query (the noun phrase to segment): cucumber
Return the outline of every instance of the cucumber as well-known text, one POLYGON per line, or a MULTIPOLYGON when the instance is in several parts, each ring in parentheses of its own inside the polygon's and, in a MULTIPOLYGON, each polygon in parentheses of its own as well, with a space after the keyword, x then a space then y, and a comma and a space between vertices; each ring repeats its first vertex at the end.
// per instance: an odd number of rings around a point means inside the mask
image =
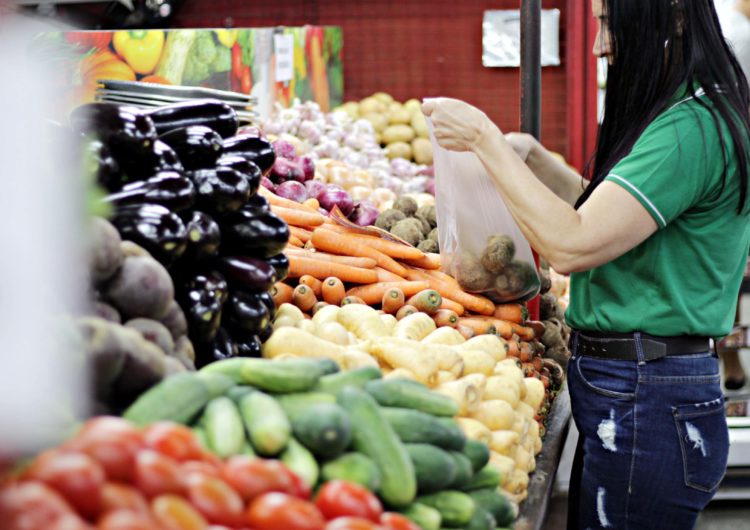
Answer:
POLYGON ((470 460, 462 453, 457 451, 450 451, 449 453, 456 465, 456 474, 453 483, 449 486, 453 489, 463 489, 470 483, 473 476, 473 471, 470 460))
POLYGON ((275 456, 285 448, 291 437, 291 425, 281 406, 277 403, 275 399, 267 394, 259 391, 247 394, 241 399, 239 405, 244 425, 248 433, 248 438, 256 452, 263 456, 275 456))
POLYGON ((399 512, 424 530, 440 530, 442 521, 442 518, 440 512, 433 508, 423 504, 416 502, 398 511, 399 512))
POLYGON ((498 469, 493 466, 488 464, 473 476, 470 480, 468 484, 461 488, 466 491, 489 488, 496 488, 500 485, 501 479, 501 475, 498 469))
POLYGON ((354 386, 361 389, 365 387, 368 382, 382 378, 381 371, 376 367, 365 367, 349 371, 322 376, 313 390, 320 392, 326 392, 334 395, 347 386, 354 386))
POLYGON ((237 403, 246 395, 256 390, 252 387, 247 385, 237 385, 230 388, 225 395, 237 403))
POLYGON ((489 512, 495 519, 497 526, 511 526, 518 515, 516 507, 512 504, 495 488, 489 488, 468 492, 468 494, 474 501, 477 506, 489 512))
POLYGON ((211 400, 212 399, 226 394, 235 384, 230 378, 221 374, 202 373, 198 372, 197 375, 198 379, 206 386, 211 400))
POLYGON ((481 507, 477 507, 471 520, 466 526, 466 530, 495 530, 496 522, 493 516, 487 511, 481 507))
POLYGON ((337 401, 349 414, 353 429, 353 443, 355 450, 364 454, 373 460, 381 473, 382 479, 379 495, 386 504, 396 507, 408 506, 416 496, 416 480, 414 468, 408 453, 374 399, 363 390, 348 386, 338 394, 337 401))
POLYGON ((295 473, 311 487, 317 483, 319 475, 319 470, 317 462, 312 454, 294 438, 290 438, 286 448, 279 458, 289 469, 295 473))
POLYGON ((417 483, 417 489, 420 494, 436 492, 450 487, 456 478, 457 465, 453 457, 445 451, 435 446, 428 444, 404 444, 414 466, 417 483))
POLYGON ((380 472, 374 462, 368 457, 360 453, 347 453, 324 464, 321 470, 321 481, 342 480, 359 484, 371 491, 377 491, 381 483, 381 477, 380 472))
POLYGON ((236 383, 251 385, 265 391, 279 393, 290 393, 307 391, 313 388, 320 377, 330 370, 330 364, 318 360, 297 358, 283 361, 272 361, 264 359, 250 358, 233 358, 212 363, 201 369, 201 373, 222 374, 232 378, 236 383))
POLYGON ((199 425, 195 425, 190 428, 193 432, 201 447, 206 450, 211 450, 209 445, 207 436, 204 428, 199 425))
POLYGON ((342 407, 336 404, 316 404, 306 409, 307 413, 293 417, 291 421, 292 429, 295 438, 319 458, 334 458, 344 453, 352 439, 352 426, 348 415, 342 407))
POLYGON ((226 458, 238 454, 242 451, 245 441, 245 435, 243 422, 238 409, 234 402, 227 397, 223 396, 212 399, 208 404, 201 418, 201 425, 205 430, 209 447, 219 458, 226 458))
POLYGON ((406 408, 421 411, 432 415, 452 417, 456 416, 459 411, 458 403, 448 396, 431 391, 427 387, 412 381, 395 379, 369 381, 365 386, 365 390, 372 395, 381 406, 406 408))
POLYGON ((284 411, 290 420, 305 414, 310 407, 321 404, 336 404, 335 396, 327 393, 319 392, 304 392, 293 394, 282 394, 275 397, 277 401, 284 411))
POLYGON ((463 449, 466 439, 464 434, 455 422, 450 423, 441 421, 436 417, 426 413, 405 408, 383 407, 382 414, 403 442, 410 443, 428 443, 446 449, 459 451, 463 449))
POLYGON ((441 515, 443 526, 460 527, 467 525, 473 518, 476 507, 474 500, 468 495, 462 492, 448 490, 418 497, 417 501, 421 503, 436 509, 441 515))
MULTIPOLYGON (((340 367, 336 362, 329 358, 320 358, 313 361, 317 362, 320 366, 321 376, 332 375, 340 372, 340 367)), ((287 362, 286 360, 281 362, 287 362)))
POLYGON ((486 444, 483 443, 476 440, 467 439, 467 440, 462 452, 471 461, 473 472, 476 473, 485 467, 488 463, 490 459, 490 451, 486 444))

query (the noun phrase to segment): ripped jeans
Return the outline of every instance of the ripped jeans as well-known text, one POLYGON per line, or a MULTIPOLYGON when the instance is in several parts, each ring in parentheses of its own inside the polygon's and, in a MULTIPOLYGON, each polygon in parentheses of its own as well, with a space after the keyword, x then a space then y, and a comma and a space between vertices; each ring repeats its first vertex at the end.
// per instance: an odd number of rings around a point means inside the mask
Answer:
POLYGON ((712 352, 664 357, 650 362, 612 360, 583 356, 576 352, 577 336, 574 332, 567 376, 574 420, 580 435, 569 495, 569 530, 609 529, 626 530, 690 530, 694 527, 699 514, 711 500, 726 470, 729 445, 729 437, 720 382, 718 359, 712 352))

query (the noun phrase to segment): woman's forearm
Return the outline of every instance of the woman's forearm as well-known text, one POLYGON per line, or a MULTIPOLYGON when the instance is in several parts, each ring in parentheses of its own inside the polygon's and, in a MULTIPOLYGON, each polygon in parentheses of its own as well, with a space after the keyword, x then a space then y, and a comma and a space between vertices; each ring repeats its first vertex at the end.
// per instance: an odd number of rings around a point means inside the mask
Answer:
POLYGON ((541 181, 556 195, 569 204, 574 205, 586 186, 588 182, 576 172, 553 155, 540 143, 532 138, 533 145, 526 160, 528 166, 537 177, 541 181))

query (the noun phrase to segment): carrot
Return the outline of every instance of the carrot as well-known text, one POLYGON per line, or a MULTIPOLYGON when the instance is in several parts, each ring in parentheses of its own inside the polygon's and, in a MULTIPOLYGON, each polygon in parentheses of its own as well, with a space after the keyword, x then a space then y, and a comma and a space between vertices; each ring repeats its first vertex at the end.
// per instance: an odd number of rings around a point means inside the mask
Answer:
POLYGON ((302 202, 303 205, 316 211, 320 208, 320 204, 318 200, 314 198, 310 198, 302 202))
POLYGON ((534 357, 534 354, 528 342, 521 342, 519 345, 519 359, 522 363, 531 362, 534 357))
POLYGON ((377 280, 377 273, 370 269, 366 269, 344 265, 337 263, 303 257, 290 253, 288 256, 290 263, 289 278, 298 278, 307 274, 312 276, 320 280, 333 276, 337 277, 346 282, 366 284, 375 283, 377 280))
POLYGON ((495 326, 492 323, 482 319, 467 317, 459 318, 459 325, 467 327, 472 329, 476 335, 493 334, 497 334, 495 326))
POLYGON ((465 311, 463 306, 452 300, 442 297, 442 303, 439 309, 445 309, 453 311, 459 316, 463 315, 465 311))
POLYGON ((418 310, 412 306, 408 305, 405 305, 400 308, 396 314, 396 319, 401 320, 410 315, 418 312, 418 310))
POLYGON ((332 305, 341 305, 341 301, 345 296, 345 288, 343 283, 338 277, 329 277, 324 280, 322 287, 322 295, 325 302, 332 305))
POLYGON ((420 250, 411 246, 378 237, 355 232, 345 227, 338 225, 330 227, 326 227, 326 229, 345 235, 349 235, 362 240, 369 246, 395 259, 412 260, 420 260, 425 258, 425 254, 420 250))
POLYGON ((518 324, 522 324, 528 317, 528 311, 526 307, 520 304, 501 304, 496 306, 494 316, 499 319, 518 324))
POLYGON ((312 232, 300 227, 294 226, 289 226, 290 234, 303 242, 303 243, 307 243, 310 239, 312 235, 312 232))
POLYGON ((408 299, 406 303, 415 307, 420 311, 432 315, 439 309, 442 302, 442 296, 436 291, 430 288, 423 290, 408 299))
MULTIPOLYGON (((369 258, 341 256, 321 252, 294 248, 296 249, 289 249, 289 253, 305 258, 331 262, 349 266, 367 269, 373 269, 376 265, 376 260, 369 258)), ((403 278, 398 277, 398 281, 403 281, 403 278)))
POLYGON ((520 350, 518 341, 513 340, 509 340, 508 342, 507 340, 508 349, 507 356, 509 357, 513 357, 518 358, 520 354, 520 350))
POLYGON ((537 356, 532 358, 532 363, 533 365, 536 373, 539 373, 543 366, 543 362, 541 357, 537 356))
POLYGON ((403 259, 404 262, 411 266, 417 267, 429 270, 435 270, 440 269, 441 265, 440 258, 440 254, 434 253, 425 253, 424 257, 419 259, 403 259))
POLYGON ((299 283, 307 286, 311 288, 316 297, 316 298, 320 299, 322 295, 322 281, 309 275, 304 275, 299 278, 299 283))
POLYGON ((416 268, 409 268, 407 274, 406 278, 413 281, 420 280, 424 280, 429 282, 432 289, 438 291, 443 296, 460 304, 466 309, 482 315, 492 315, 495 306, 489 299, 479 296, 469 294, 462 290, 456 285, 444 280, 440 280, 436 277, 416 268))
POLYGON ((476 335, 473 329, 469 327, 460 324, 460 318, 459 320, 459 324, 456 328, 463 337, 467 340, 475 336, 477 336, 476 335))
POLYGON ((367 305, 375 305, 382 302, 384 294, 391 288, 399 288, 403 292, 405 296, 410 296, 430 287, 426 282, 411 282, 403 281, 401 282, 380 282, 369 285, 352 288, 346 292, 347 296, 356 296, 362 299, 367 305))
POLYGON ((293 235, 290 235, 288 243, 291 246, 297 248, 301 248, 304 244, 302 240, 301 240, 297 237, 293 235))
POLYGON ((402 277, 406 276, 407 272, 405 268, 389 256, 377 250, 366 241, 362 241, 362 236, 358 236, 347 234, 342 234, 326 229, 319 228, 314 231, 311 240, 316 248, 325 251, 336 254, 351 255, 375 259, 379 266, 402 277))
POLYGON ((319 214, 317 210, 313 210, 302 204, 292 200, 281 197, 262 186, 258 189, 258 194, 267 199, 272 206, 279 206, 281 207, 319 214))
POLYGON ((381 303, 383 311, 388 314, 396 314, 401 307, 405 304, 405 296, 402 290, 397 287, 393 287, 388 289, 384 294, 381 303))
POLYGON ((317 299, 312 289, 303 284, 301 284, 294 288, 292 299, 292 303, 305 313, 311 310, 317 302, 317 299))
POLYGON ((272 212, 284 220, 290 225, 299 226, 319 226, 323 224, 324 220, 323 216, 316 212, 310 212, 278 206, 272 206, 271 208, 272 212))
POLYGON ((362 299, 356 296, 347 296, 343 298, 341 302, 341 306, 343 306, 351 304, 358 304, 367 305, 362 299))
POLYGON ((450 284, 454 285, 459 286, 458 281, 453 277, 446 273, 439 270, 424 270, 425 273, 439 280, 444 281, 450 284))
POLYGON ((508 339, 512 338, 514 332, 513 329, 513 324, 509 322, 492 317, 489 317, 480 315, 478 316, 473 316, 474 319, 484 321, 494 326, 496 331, 496 334, 504 339, 508 339))
POLYGON ((458 324, 459 317, 454 311, 447 309, 440 309, 433 315, 433 319, 438 327, 451 327, 456 328, 458 324))
POLYGON ((278 308, 284 303, 291 303, 292 301, 293 288, 290 286, 282 282, 278 282, 274 284, 271 290, 271 294, 274 300, 276 307, 278 308))
POLYGON ((379 282, 400 282, 407 281, 402 277, 395 274, 380 267, 375 267, 375 271, 377 272, 379 282))
POLYGON ((514 323, 510 323, 512 328, 512 332, 518 335, 521 339, 525 341, 529 341, 533 340, 535 336, 534 329, 514 323))

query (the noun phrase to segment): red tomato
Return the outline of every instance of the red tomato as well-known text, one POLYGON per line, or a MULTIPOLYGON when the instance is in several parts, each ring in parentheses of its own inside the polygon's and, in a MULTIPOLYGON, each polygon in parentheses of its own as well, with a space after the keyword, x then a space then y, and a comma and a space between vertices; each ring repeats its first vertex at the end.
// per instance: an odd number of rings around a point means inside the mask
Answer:
POLYGON ((101 493, 102 513, 106 513, 121 510, 125 510, 148 516, 149 512, 149 506, 144 496, 136 489, 128 485, 116 483, 108 483, 103 486, 101 493))
POLYGON ((185 492, 185 484, 178 464, 172 459, 151 450, 144 449, 137 453, 134 485, 148 498, 159 495, 173 493, 179 494, 185 492))
POLYGON ((245 505, 240 495, 221 479, 209 477, 201 477, 194 480, 188 487, 188 497, 192 505, 200 511, 210 522, 232 526, 238 525, 242 522, 245 505))
POLYGON ((305 500, 311 500, 312 492, 310 485, 305 482, 301 477, 284 466, 285 469, 290 478, 292 487, 288 493, 305 500))
POLYGON ((286 494, 273 492, 261 495, 252 502, 246 513, 246 523, 258 530, 323 530, 325 525, 323 517, 316 507, 310 503, 286 494))
POLYGON ((262 494, 270 492, 293 493, 294 487, 290 473, 281 462, 274 460, 265 460, 242 455, 230 458, 224 465, 221 474, 223 479, 236 491, 241 495, 244 500, 249 501, 262 494))
POLYGON ((0 520, 3 524, 3 530, 33 530, 50 528, 56 521, 67 515, 74 515, 73 509, 58 493, 42 483, 29 481, 5 486, 0 492, 0 520))
POLYGON ((138 513, 126 510, 116 510, 108 513, 98 521, 97 530, 160 530, 159 526, 153 521, 148 511, 145 513, 138 513))
POLYGON ((403 515, 396 513, 386 512, 381 516, 380 523, 387 530, 420 530, 420 527, 403 515))
POLYGON ((210 463, 203 461, 187 461, 180 464, 180 472, 183 477, 184 482, 189 485, 195 480, 198 480, 204 477, 208 477, 221 478, 221 473, 220 468, 210 463))
POLYGON ((65 444, 64 448, 85 453, 101 464, 109 480, 121 482, 128 482, 132 481, 135 464, 135 454, 144 446, 141 432, 128 422, 120 418, 104 416, 88 421, 74 439, 65 444))
POLYGON ((99 515, 101 507, 101 491, 106 481, 106 476, 101 466, 93 459, 82 453, 60 453, 54 454, 47 454, 33 463, 26 473, 29 478, 43 482, 60 493, 80 514, 89 519, 94 519, 99 515))
POLYGON ((356 517, 339 517, 330 522, 326 525, 325 530, 383 530, 381 526, 368 519, 356 517))
POLYGON ((175 495, 163 495, 156 498, 152 501, 152 513, 162 530, 206 530, 208 526, 207 522, 199 512, 194 508, 183 498, 175 495))
POLYGON ((383 511, 382 505, 376 496, 361 485, 339 480, 334 480, 324 484, 318 493, 315 503, 318 508, 328 520, 348 516, 359 517, 378 522, 383 511))
POLYGON ((246 65, 242 70, 242 74, 240 78, 240 82, 241 92, 244 94, 249 94, 252 88, 252 76, 251 72, 250 67, 246 65))
POLYGON ((179 461, 199 459, 202 457, 203 451, 193 432, 185 426, 169 422, 158 422, 145 429, 143 433, 143 437, 146 447, 179 461))
POLYGON ((94 530, 94 527, 83 520, 79 515, 72 513, 66 514, 55 520, 50 526, 45 526, 43 530, 94 530))

